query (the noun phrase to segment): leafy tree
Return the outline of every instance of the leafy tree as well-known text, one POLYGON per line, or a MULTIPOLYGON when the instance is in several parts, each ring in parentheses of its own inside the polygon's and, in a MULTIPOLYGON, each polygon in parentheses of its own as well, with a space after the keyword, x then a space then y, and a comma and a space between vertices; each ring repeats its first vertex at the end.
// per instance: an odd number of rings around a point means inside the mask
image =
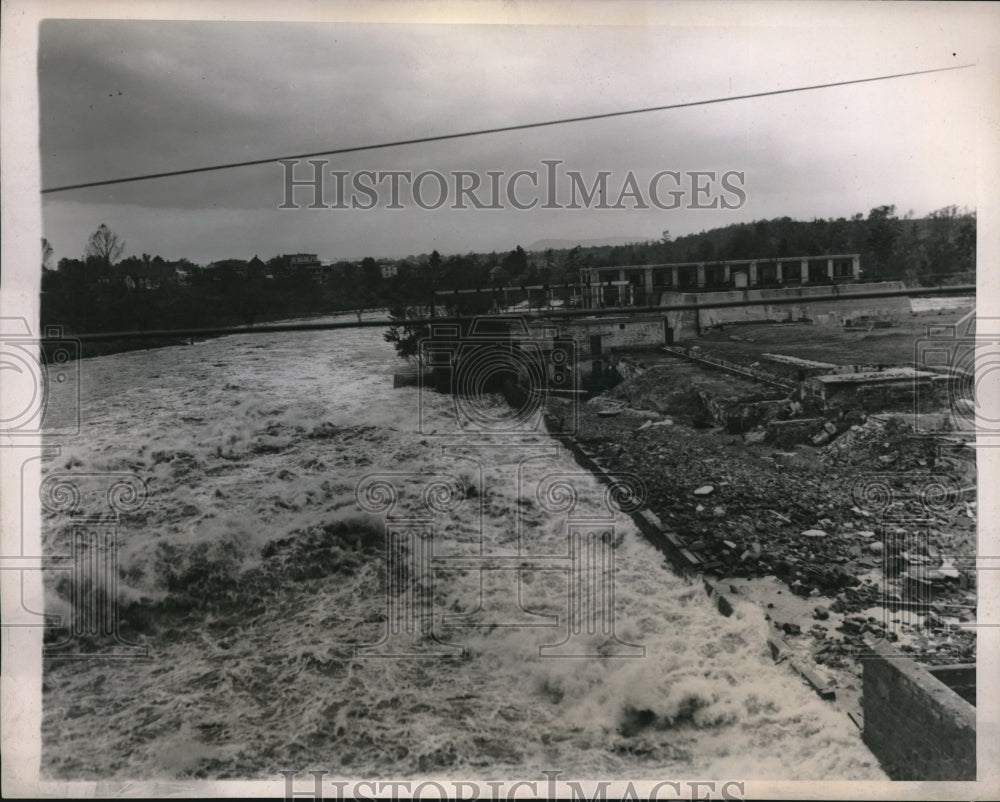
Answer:
POLYGON ((976 241, 977 237, 975 213, 965 213, 959 225, 956 241, 959 263, 959 271, 971 271, 976 269, 976 241))
POLYGON ((503 259, 501 263, 505 271, 512 279, 515 283, 523 279, 528 269, 528 265, 527 254, 519 244, 515 249, 508 253, 503 259))
POLYGON ((579 271, 583 266, 582 250, 581 246, 577 245, 568 251, 565 257, 565 263, 564 273, 568 276, 570 281, 579 281, 579 271))
POLYGON ((424 279, 423 286, 430 303, 430 313, 432 317, 435 313, 435 292, 439 287, 440 283, 442 259, 438 251, 434 249, 429 257, 424 270, 424 279))
POLYGON ((419 345, 421 340, 429 336, 430 330, 426 324, 418 324, 407 322, 413 319, 424 317, 425 310, 419 307, 399 306, 390 310, 390 318, 394 323, 383 335, 385 341, 393 345, 396 351, 397 355, 410 361, 415 359, 419 360, 419 345))
POLYGON ((867 221, 868 239, 868 244, 874 257, 877 273, 883 274, 887 272, 893 252, 894 246, 901 230, 901 225, 895 214, 895 205, 883 205, 872 209, 869 213, 867 221))
POLYGON ((361 276, 366 289, 371 294, 375 294, 377 291, 381 282, 381 268, 373 257, 365 257, 361 263, 361 276))

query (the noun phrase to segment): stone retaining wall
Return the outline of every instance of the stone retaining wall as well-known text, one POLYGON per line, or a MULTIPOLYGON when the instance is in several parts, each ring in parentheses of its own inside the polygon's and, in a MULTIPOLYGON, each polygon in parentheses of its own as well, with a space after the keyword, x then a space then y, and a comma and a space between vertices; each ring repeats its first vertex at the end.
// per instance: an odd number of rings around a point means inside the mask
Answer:
POLYGON ((863 658, 864 740, 893 780, 921 780, 948 781, 976 779, 976 709, 926 669, 883 642, 869 642, 871 653, 863 658))

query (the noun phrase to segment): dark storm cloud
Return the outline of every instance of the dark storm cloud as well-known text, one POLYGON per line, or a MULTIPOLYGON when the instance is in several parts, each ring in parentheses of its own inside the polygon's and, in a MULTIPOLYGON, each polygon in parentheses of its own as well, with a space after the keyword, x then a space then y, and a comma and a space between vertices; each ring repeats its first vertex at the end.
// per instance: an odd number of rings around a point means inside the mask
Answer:
MULTIPOLYGON (((913 49, 887 47, 880 31, 753 29, 636 28, 87 21, 52 20, 41 27, 39 63, 43 187, 647 106, 939 66, 947 45, 920 31, 911 34, 913 49)), ((659 170, 741 170, 747 175, 748 203, 728 214, 683 211, 476 212, 405 210, 278 212, 283 196, 283 170, 275 164, 45 196, 46 234, 69 256, 105 216, 117 216, 135 249, 201 259, 285 250, 318 250, 324 257, 502 248, 543 238, 618 236, 653 237, 770 216, 839 216, 888 202, 925 211, 947 203, 975 203, 961 175, 975 168, 968 130, 948 130, 945 121, 967 118, 969 102, 959 72, 908 84, 878 84, 339 156, 330 162, 338 170, 532 170, 544 158, 561 159, 568 169, 651 175, 659 170)))
MULTIPOLYGON (((41 31, 40 70, 44 180, 49 184, 207 164, 315 147, 320 141, 362 134, 364 116, 383 114, 382 99, 360 80, 358 65, 364 63, 352 45, 329 35, 321 37, 304 25, 270 26, 248 23, 166 23, 103 21, 47 21, 41 31)), ((399 53, 388 49, 378 63, 387 73, 398 67, 399 53)), ((141 193, 155 203, 164 201, 155 191, 141 193)))

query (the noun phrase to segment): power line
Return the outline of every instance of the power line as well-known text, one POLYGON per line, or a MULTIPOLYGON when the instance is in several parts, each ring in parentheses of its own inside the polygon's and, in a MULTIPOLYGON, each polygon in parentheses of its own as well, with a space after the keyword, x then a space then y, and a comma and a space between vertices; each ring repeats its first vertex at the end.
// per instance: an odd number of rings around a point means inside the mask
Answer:
POLYGON ((41 190, 41 195, 86 188, 118 184, 267 164, 285 160, 304 159, 434 142, 603 119, 758 98, 915 76, 971 68, 975 64, 962 65, 784 89, 621 111, 611 112, 447 134, 368 145, 355 146, 302 154, 281 156, 154 173, 46 188, 41 190))

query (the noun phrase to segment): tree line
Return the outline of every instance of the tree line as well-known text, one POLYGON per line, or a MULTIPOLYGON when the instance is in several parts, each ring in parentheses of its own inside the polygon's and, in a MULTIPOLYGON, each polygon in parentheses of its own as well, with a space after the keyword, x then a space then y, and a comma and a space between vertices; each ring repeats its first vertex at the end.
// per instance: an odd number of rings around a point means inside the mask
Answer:
MULTIPOLYGON (((911 213, 899 218, 894 206, 880 206, 849 218, 797 221, 787 217, 731 225, 673 239, 666 230, 659 239, 620 245, 526 251, 520 244, 507 252, 442 255, 436 251, 393 261, 369 258, 326 265, 304 264, 290 253, 248 260, 230 259, 202 266, 185 259, 170 261, 148 254, 122 258, 126 241, 103 224, 90 236, 80 259, 63 258, 53 268, 51 244, 42 239, 41 313, 43 325, 61 325, 68 333, 186 328, 252 324, 285 317, 387 307, 398 318, 438 311, 437 290, 556 285, 578 282, 580 268, 848 253, 860 253, 864 278, 900 278, 916 284, 934 284, 975 270, 976 213, 950 205, 918 220, 911 213)), ((441 311, 475 314, 490 308, 489 293, 453 297, 441 311)))

